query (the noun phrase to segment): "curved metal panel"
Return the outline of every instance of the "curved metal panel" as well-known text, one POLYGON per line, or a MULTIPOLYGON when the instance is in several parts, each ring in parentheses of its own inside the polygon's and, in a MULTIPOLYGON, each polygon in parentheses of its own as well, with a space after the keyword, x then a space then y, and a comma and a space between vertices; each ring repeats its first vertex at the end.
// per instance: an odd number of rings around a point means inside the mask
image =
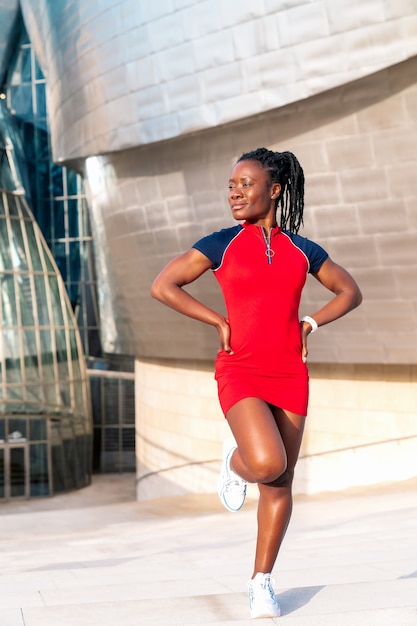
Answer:
POLYGON ((18 18, 20 13, 19 0, 0 0, 0 86, 7 70, 7 66, 9 58, 10 49, 13 39, 13 34, 17 26, 18 18))
POLYGON ((417 53, 417 41, 412 26, 415 8, 412 0, 396 5, 380 0, 374 0, 371 10, 366 2, 353 5, 345 0, 333 0, 305 2, 266 3, 260 0, 233 1, 213 0, 180 5, 170 2, 158 2, 74 0, 70 3, 65 0, 20 0, 25 23, 48 82, 48 99, 54 158, 59 161, 100 154, 152 143, 224 124, 284 106, 368 75, 411 57, 417 53))

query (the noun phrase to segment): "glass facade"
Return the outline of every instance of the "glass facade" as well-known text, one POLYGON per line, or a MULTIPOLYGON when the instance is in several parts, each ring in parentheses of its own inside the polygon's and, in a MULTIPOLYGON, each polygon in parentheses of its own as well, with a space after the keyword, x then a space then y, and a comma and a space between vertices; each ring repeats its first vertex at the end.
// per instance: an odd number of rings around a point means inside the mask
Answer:
MULTIPOLYGON (((81 338, 74 312, 80 312, 83 307, 77 306, 79 278, 84 274, 80 268, 87 253, 82 244, 91 245, 88 226, 80 216, 85 200, 78 175, 52 164, 50 158, 45 96, 45 82, 23 29, 21 38, 1 92, 0 107, 0 320, 1 324, 0 345, 0 499, 23 498, 51 495, 90 484, 92 468, 92 414, 89 384, 81 338), (60 245, 69 256, 69 262, 56 262, 50 250, 53 246, 59 251, 60 245), (33 207, 48 239, 48 244, 29 206, 33 207), (55 213, 63 217, 61 228, 56 222, 55 213), (71 244, 77 239, 76 253, 71 244)), ((86 324, 83 337, 88 339, 91 328, 86 324)), ((93 324, 93 334, 98 332, 93 324)))
MULTIPOLYGON (((15 191, 0 190, 0 316, 2 332, 0 336, 0 498, 28 497, 49 495, 88 484, 91 476, 92 425, 89 387, 79 332, 63 282, 50 252, 21 194, 15 191)), ((7 140, 3 139, 0 148, 3 156, 7 157, 7 140)), ((8 168, 3 157, 3 170, 8 168)))
MULTIPOLYGON (((0 182, 1 204, 0 229, 2 341, 1 346, 2 392, 0 407, 0 499, 51 495, 89 483, 91 472, 135 471, 134 402, 134 386, 130 373, 114 372, 109 379, 100 377, 112 365, 102 353, 99 335, 99 316, 92 236, 82 178, 76 171, 54 164, 51 154, 46 101, 46 82, 21 20, 15 30, 15 46, 0 89, 0 182), (16 426, 14 415, 19 415, 21 428, 16 426), (85 357, 90 370, 85 371, 85 357)), ((124 365, 130 370, 131 359, 124 365)))
POLYGON ((135 471, 136 466, 135 451, 135 407, 134 374, 127 372, 96 371, 90 373, 91 392, 92 396, 94 437, 93 452, 93 468, 101 472, 118 472, 135 471))
POLYGON ((51 156, 46 103, 46 82, 22 23, 20 35, 4 84, 2 88, 9 132, 15 155, 16 172, 28 203, 52 253, 65 284, 81 335, 85 356, 95 358, 102 356, 99 334, 99 318, 92 238, 82 176, 71 170, 53 163, 51 156))

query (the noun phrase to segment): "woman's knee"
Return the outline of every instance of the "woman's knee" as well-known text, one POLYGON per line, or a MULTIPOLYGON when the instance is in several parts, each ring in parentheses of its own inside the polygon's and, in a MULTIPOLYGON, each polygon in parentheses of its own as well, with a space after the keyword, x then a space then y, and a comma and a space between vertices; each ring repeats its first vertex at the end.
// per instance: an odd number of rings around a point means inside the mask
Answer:
POLYGON ((251 469, 255 482, 260 483, 270 483, 280 479, 280 477, 285 475, 287 470, 287 462, 286 455, 280 455, 262 456, 258 455, 257 458, 253 460, 251 469))

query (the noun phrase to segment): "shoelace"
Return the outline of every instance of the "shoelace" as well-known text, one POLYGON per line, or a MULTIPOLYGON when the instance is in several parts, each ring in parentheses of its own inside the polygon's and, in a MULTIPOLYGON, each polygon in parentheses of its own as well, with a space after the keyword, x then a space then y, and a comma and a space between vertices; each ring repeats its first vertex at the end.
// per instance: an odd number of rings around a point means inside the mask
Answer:
POLYGON ((225 486, 225 490, 229 492, 236 487, 239 488, 239 493, 243 495, 245 493, 246 489, 246 482, 243 480, 239 478, 230 478, 226 481, 225 486))
MULTIPOLYGON (((272 584, 275 585, 275 580, 270 576, 264 576, 264 578, 259 582, 259 586, 264 590, 268 592, 272 600, 276 603, 276 596, 272 584)), ((254 591, 252 585, 249 585, 249 594, 251 601, 254 599, 254 591)))
POLYGON ((265 576, 262 582, 261 583, 261 587, 262 585, 263 589, 267 590, 272 600, 276 601, 276 598, 274 590, 272 585, 275 585, 275 580, 269 576, 265 576))

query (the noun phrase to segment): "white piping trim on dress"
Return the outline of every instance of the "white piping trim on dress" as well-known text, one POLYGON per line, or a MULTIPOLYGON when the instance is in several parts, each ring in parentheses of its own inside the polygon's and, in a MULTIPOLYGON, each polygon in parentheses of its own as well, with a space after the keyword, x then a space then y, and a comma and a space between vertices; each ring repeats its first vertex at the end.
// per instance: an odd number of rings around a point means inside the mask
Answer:
POLYGON ((310 262, 307 256, 303 250, 296 244, 294 242, 285 231, 281 231, 281 235, 282 234, 287 237, 287 238, 291 243, 305 258, 307 262, 308 268, 306 274, 307 272, 307 275, 310 270, 310 262))

